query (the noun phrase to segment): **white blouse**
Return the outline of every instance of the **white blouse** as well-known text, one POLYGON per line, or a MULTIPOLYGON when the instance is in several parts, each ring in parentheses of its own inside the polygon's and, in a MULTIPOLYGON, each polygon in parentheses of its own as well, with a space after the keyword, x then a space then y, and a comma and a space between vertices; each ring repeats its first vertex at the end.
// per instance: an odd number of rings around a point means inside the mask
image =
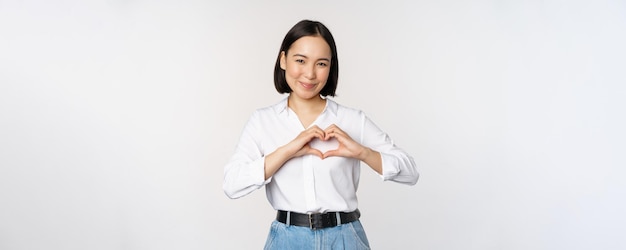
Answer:
MULTIPOLYGON (((265 185, 267 197, 274 209, 301 213, 348 212, 357 209, 358 205, 356 194, 359 182, 361 161, 352 158, 334 157, 322 159, 312 154, 290 159, 271 177, 265 180, 264 175, 264 167, 265 155, 269 154, 292 140, 305 129, 294 112, 287 105, 287 97, 280 102, 272 106, 256 110, 251 116, 243 131, 238 145, 233 156, 225 167, 223 189, 227 196, 234 199, 242 197, 265 185)), ((413 158, 395 145, 388 135, 378 128, 363 112, 340 105, 327 98, 326 107, 311 126, 316 125, 323 130, 334 123, 349 135, 355 141, 380 153, 382 157, 382 179, 412 185, 417 182, 419 175, 413 158)), ((337 141, 318 141, 310 142, 311 147, 318 148, 323 154, 326 150, 337 148, 337 141)))

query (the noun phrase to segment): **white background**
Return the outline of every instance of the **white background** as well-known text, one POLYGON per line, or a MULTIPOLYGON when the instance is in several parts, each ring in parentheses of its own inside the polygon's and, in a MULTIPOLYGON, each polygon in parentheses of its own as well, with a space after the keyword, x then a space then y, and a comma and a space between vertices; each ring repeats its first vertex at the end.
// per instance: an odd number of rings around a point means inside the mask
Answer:
POLYGON ((254 109, 272 104, 284 98, 275 92, 272 79, 273 67, 282 37, 297 21, 306 18, 322 21, 333 31, 338 47, 341 74, 336 102, 363 110, 401 146, 415 157, 422 176, 415 187, 383 182, 371 171, 363 171, 359 194, 364 226, 374 249, 626 249, 626 239, 625 129, 626 86, 626 4, 622 1, 378 1, 374 2, 298 1, 122 1, 0 1, 0 249, 261 249, 274 214, 261 189, 239 200, 228 200, 221 190, 223 167, 233 152, 243 125, 254 109))

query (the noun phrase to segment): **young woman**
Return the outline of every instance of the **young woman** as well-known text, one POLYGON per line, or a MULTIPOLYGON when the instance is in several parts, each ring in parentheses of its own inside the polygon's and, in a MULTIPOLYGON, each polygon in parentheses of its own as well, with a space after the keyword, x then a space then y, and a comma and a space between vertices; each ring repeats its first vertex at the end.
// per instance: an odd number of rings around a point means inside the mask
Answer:
POLYGON ((234 199, 244 196, 265 185, 267 198, 277 213, 277 218, 273 223, 264 249, 369 249, 369 242, 359 221, 360 213, 358 209, 356 192, 359 181, 361 161, 365 163, 385 180, 414 185, 419 177, 413 158, 396 146, 391 139, 370 120, 363 112, 340 105, 326 97, 335 95, 338 77, 338 63, 336 46, 330 31, 320 22, 304 20, 296 24, 286 35, 282 43, 275 66, 274 79, 275 87, 279 93, 288 93, 288 97, 274 105, 256 110, 246 124, 235 152, 225 169, 223 188, 227 196, 234 199))

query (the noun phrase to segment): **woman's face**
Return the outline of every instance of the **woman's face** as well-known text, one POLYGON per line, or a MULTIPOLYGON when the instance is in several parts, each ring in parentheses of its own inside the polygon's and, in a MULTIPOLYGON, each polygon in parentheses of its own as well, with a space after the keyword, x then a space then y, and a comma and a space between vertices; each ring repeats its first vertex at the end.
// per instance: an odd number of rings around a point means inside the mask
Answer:
POLYGON ((286 53, 281 53, 280 67, 285 71, 285 77, 288 84, 295 96, 304 99, 310 99, 319 96, 320 91, 324 88, 328 78, 330 70, 331 56, 331 51, 329 46, 325 40, 319 36, 304 36, 295 41, 286 53))

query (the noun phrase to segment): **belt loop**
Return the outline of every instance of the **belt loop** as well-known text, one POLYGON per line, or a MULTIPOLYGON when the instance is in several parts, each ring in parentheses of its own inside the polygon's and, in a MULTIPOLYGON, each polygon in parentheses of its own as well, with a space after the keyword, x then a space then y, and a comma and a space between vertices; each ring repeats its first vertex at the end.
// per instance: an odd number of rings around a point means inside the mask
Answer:
POLYGON ((291 212, 292 211, 287 211, 286 225, 289 226, 290 226, 291 212))
POLYGON ((340 212, 335 212, 336 216, 337 225, 342 225, 341 216, 340 217, 340 212))

